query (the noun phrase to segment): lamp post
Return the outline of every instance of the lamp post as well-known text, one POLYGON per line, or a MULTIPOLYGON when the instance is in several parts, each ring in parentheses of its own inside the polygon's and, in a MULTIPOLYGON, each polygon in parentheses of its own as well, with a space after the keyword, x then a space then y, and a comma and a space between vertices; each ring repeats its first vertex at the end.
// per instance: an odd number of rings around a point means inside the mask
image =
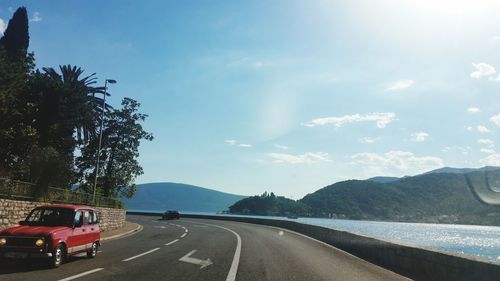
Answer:
POLYGON ((100 131, 98 147, 96 164, 95 167, 95 175, 93 191, 93 196, 92 201, 94 205, 95 203, 95 198, 96 194, 97 182, 99 170, 99 166, 101 150, 102 140, 103 131, 104 119, 105 108, 106 102, 105 104, 107 93, 107 85, 108 83, 113 84, 117 83, 117 81, 112 79, 106 79, 105 82, 104 90, 104 94, 102 106, 101 118, 100 131))

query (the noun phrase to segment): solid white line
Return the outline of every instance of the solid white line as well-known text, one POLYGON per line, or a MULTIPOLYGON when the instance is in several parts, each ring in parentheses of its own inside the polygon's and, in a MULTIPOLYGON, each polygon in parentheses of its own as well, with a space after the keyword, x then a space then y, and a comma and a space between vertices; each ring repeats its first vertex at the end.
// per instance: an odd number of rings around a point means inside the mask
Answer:
POLYGON ((132 260, 137 258, 151 253, 160 249, 161 248, 157 248, 153 249, 149 251, 143 253, 129 258, 122 260, 125 262, 132 260))
POLYGON ((232 233, 236 236, 237 240, 237 244, 232 263, 230 269, 226 278, 226 281, 234 281, 236 278, 237 273, 238 269, 241 252, 241 238, 238 233, 228 228, 222 226, 211 224, 195 222, 191 221, 186 221, 191 223, 204 225, 211 226, 223 229, 228 231, 232 233))
POLYGON ((179 241, 179 239, 176 239, 170 242, 165 244, 167 246, 171 245, 179 241))
POLYGON ((98 268, 88 271, 72 276, 62 279, 58 280, 61 281, 67 281, 79 278, 80 277, 82 277, 104 269, 105 268, 98 268))
POLYGON ((182 238, 183 238, 188 234, 186 233, 185 233, 180 236, 182 238))

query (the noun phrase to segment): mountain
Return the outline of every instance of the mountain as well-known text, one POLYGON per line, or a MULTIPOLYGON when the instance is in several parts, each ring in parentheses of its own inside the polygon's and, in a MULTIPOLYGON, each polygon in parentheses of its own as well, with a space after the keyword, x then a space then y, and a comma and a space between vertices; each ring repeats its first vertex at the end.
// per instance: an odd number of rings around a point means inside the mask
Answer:
POLYGON ((165 183, 150 183, 137 185, 136 193, 131 199, 124 199, 125 205, 128 210, 150 210, 163 211, 171 209, 180 211, 195 212, 215 212, 227 210, 231 205, 247 196, 236 195, 196 186, 184 184, 167 182, 165 183))
POLYGON ((447 173, 460 174, 468 173, 478 171, 487 172, 496 170, 500 169, 500 167, 488 166, 484 166, 486 167, 478 168, 459 168, 445 167, 437 169, 424 173, 425 174, 447 173))
POLYGON ((409 177, 396 178, 388 177, 377 177, 366 180, 350 180, 335 183, 318 190, 297 201, 292 200, 267 194, 247 198, 237 202, 229 208, 231 212, 258 215, 291 215, 354 219, 419 222, 500 225, 500 206, 488 205, 479 201, 475 189, 484 192, 490 189, 500 189, 500 168, 494 167, 485 167, 477 169, 443 168, 420 175, 409 177))
POLYGON ((477 199, 472 191, 474 187, 485 189, 488 183, 500 180, 500 170, 486 167, 482 169, 475 169, 471 172, 454 173, 448 171, 456 171, 460 169, 440 169, 441 172, 428 173, 412 177, 406 177, 395 181, 382 183, 368 180, 363 181, 357 180, 351 180, 336 183, 309 194, 299 201, 311 207, 314 211, 313 216, 330 216, 354 219, 385 220, 421 222, 437 222, 500 225, 500 206, 494 206, 483 204, 477 199), (485 171, 489 172, 487 176, 490 180, 486 181, 485 171))
MULTIPOLYGON (((461 168, 445 167, 433 170, 423 173, 424 175, 427 174, 438 174, 444 173, 463 174, 478 171, 486 172, 493 171, 499 169, 500 169, 500 167, 488 166, 484 166, 486 167, 478 168, 461 168)), ((387 183, 396 181, 402 178, 395 177, 381 176, 376 176, 378 177, 373 177, 366 180, 371 181, 372 181, 380 183, 387 183)), ((403 178, 410 177, 408 176, 404 176, 406 177, 401 177, 403 178)))
POLYGON ((398 180, 401 178, 395 177, 390 177, 380 176, 376 176, 378 177, 373 177, 366 180, 380 183, 384 183, 393 182, 398 180))

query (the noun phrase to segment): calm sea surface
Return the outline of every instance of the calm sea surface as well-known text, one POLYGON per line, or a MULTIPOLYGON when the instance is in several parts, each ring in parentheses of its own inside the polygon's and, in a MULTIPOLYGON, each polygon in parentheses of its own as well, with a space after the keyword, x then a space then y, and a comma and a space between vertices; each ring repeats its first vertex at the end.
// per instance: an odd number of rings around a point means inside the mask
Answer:
MULTIPOLYGON (((288 220, 336 229, 397 242, 400 241, 408 244, 455 253, 476 256, 500 262, 500 227, 492 226, 459 225, 445 224, 407 223, 348 220, 309 218, 290 219, 282 217, 275 217, 249 216, 260 218, 288 220)), ((215 215, 212 213, 204 213, 186 212, 185 213, 196 214, 215 215)))

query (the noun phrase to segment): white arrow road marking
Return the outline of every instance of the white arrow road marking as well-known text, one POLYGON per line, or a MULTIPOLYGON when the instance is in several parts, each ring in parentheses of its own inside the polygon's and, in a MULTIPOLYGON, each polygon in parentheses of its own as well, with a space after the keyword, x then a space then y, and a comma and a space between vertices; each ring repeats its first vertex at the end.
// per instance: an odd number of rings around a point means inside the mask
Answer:
POLYGON ((189 257, 193 254, 198 250, 193 250, 187 254, 179 259, 179 261, 190 263, 198 265, 201 265, 200 269, 202 269, 212 264, 213 264, 209 258, 205 259, 207 260, 202 260, 195 258, 189 257))
POLYGON ((186 221, 195 224, 208 226, 211 226, 223 229, 228 231, 232 233, 236 236, 237 240, 237 244, 233 259, 231 266, 231 267, 226 278, 226 281, 235 281, 238 269, 241 251, 241 238, 238 233, 228 228, 222 226, 211 224, 202 223, 190 221, 186 221))
POLYGON ((186 233, 185 233, 180 236, 182 238, 183 238, 188 234, 186 233))

